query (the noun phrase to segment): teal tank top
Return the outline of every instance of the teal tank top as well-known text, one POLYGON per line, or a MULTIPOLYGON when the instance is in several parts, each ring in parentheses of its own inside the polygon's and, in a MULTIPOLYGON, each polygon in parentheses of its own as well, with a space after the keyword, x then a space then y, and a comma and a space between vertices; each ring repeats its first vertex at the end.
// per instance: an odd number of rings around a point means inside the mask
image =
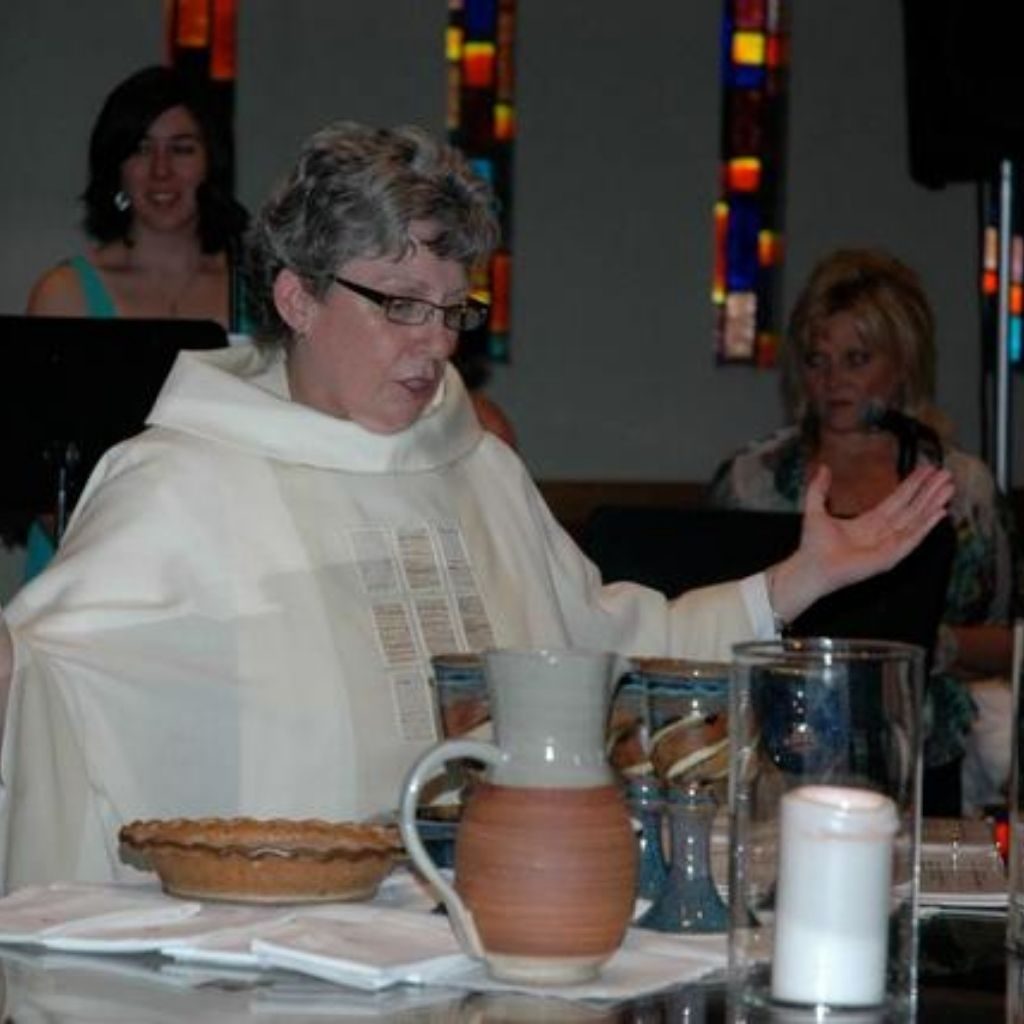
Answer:
POLYGON ((23 574, 23 582, 27 582, 41 572, 52 559, 56 551, 55 542, 37 518, 31 523, 26 543, 26 558, 23 574))
MULTIPOLYGON (((86 301, 86 315, 95 318, 116 318, 118 314, 112 298, 106 288, 98 272, 91 262, 84 255, 77 255, 68 259, 68 264, 77 274, 86 301)), ((237 266, 232 262, 229 266, 230 312, 230 332, 251 333, 252 324, 248 314, 248 304, 246 298, 244 279, 237 266)))
POLYGON ((87 315, 94 318, 116 318, 118 314, 113 301, 98 272, 84 255, 76 255, 68 260, 68 264, 77 274, 85 298, 87 315))

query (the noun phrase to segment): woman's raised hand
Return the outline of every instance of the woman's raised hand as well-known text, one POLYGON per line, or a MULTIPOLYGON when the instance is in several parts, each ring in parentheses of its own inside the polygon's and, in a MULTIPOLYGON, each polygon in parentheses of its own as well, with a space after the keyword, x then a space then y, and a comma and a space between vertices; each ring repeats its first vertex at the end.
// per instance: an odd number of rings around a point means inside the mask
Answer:
POLYGON ((768 570, 769 594, 775 614, 785 621, 791 621, 816 600, 832 591, 890 569, 912 551, 944 516, 953 492, 953 481, 948 471, 931 466, 919 466, 888 496, 871 509, 853 518, 843 519, 833 517, 827 512, 826 501, 831 478, 829 470, 823 466, 815 474, 808 486, 804 508, 800 545, 792 556, 768 570))

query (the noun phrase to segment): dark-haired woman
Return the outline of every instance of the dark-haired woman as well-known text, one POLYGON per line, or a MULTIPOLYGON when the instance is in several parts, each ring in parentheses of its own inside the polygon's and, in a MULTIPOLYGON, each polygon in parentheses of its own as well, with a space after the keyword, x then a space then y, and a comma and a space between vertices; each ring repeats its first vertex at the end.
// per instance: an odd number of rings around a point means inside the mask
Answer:
POLYGON ((213 319, 229 330, 243 330, 241 305, 233 284, 232 255, 248 217, 231 193, 228 143, 199 84, 172 68, 155 66, 134 73, 110 93, 93 128, 89 150, 89 180, 82 197, 85 206, 84 229, 96 245, 47 271, 33 286, 27 305, 28 314, 47 315, 213 319))
MULTIPOLYGON (((83 227, 95 245, 50 269, 33 285, 26 308, 29 315, 208 319, 235 333, 247 333, 241 290, 232 255, 237 252, 249 216, 231 194, 231 164, 225 131, 217 122, 201 85, 172 68, 153 65, 131 75, 110 92, 93 127, 89 149, 89 179, 82 198, 85 208, 83 227)), ((54 553, 54 541, 46 516, 32 522, 28 535, 24 579, 31 579, 46 565, 54 553)))

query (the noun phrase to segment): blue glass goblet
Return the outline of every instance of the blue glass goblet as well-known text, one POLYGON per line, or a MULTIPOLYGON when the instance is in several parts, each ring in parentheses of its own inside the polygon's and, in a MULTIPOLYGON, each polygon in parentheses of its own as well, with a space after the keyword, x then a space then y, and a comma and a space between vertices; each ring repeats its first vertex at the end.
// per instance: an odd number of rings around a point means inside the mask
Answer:
POLYGON ((664 786, 671 838, 669 876, 655 899, 638 921, 639 926, 667 932, 722 932, 727 926, 727 911, 714 880, 711 856, 712 827, 723 796, 728 774, 728 664, 660 659, 637 661, 636 683, 643 687, 649 715, 649 760, 654 773, 664 786))

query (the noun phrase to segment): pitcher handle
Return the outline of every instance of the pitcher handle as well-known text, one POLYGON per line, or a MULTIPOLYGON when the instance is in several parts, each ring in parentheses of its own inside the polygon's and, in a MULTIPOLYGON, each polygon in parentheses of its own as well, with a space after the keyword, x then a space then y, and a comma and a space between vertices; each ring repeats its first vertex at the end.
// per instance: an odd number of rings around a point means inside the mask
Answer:
POLYGON ((426 752, 411 768, 403 785, 399 818, 399 826, 403 841, 413 863, 437 894, 446 908, 453 931, 466 953, 483 960, 484 951, 472 916, 454 889, 442 876, 425 849, 416 827, 416 812, 423 783, 443 769, 447 761, 463 758, 473 759, 495 767, 501 762, 501 752, 495 745, 480 741, 455 739, 446 741, 426 752))

